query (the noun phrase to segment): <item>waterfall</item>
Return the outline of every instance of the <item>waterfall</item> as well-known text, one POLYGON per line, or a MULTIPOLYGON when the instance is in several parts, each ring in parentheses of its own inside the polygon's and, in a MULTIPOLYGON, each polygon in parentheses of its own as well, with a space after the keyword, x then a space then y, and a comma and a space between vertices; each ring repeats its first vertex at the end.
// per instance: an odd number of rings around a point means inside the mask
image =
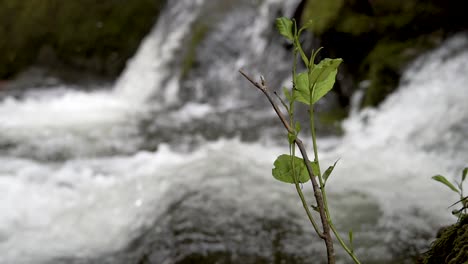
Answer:
MULTIPOLYGON (((285 262, 300 263, 325 256, 322 243, 312 235, 294 188, 274 180, 270 174, 274 157, 288 151, 286 144, 277 144, 271 136, 283 133, 267 101, 236 73, 241 66, 256 74, 261 73, 272 83, 283 83, 289 74, 287 55, 271 23, 278 13, 292 14, 297 1, 200 1, 181 0, 169 2, 155 26, 114 86, 86 92, 61 86, 24 94, 21 99, 9 97, 0 100, 0 264, 15 263, 138 263, 144 255, 154 263, 178 263, 195 259, 217 259, 221 263, 285 262), (197 64, 183 78, 181 61, 194 27, 210 17, 213 26, 196 48, 197 64)), ((344 234, 353 229, 357 254, 366 262, 394 262, 425 247, 438 227, 455 221, 447 208, 457 197, 447 189, 430 180, 430 176, 441 173, 453 178, 468 161, 468 88, 468 37, 460 34, 414 61, 406 70, 398 89, 379 108, 356 111, 343 123, 346 132, 343 137, 318 139, 322 162, 326 166, 340 159, 328 186, 332 213, 339 228, 344 234)), ((307 197, 312 197, 308 185, 303 185, 307 197)), ((343 260, 345 254, 338 250, 338 257, 343 260)))
POLYGON ((147 102, 148 98, 155 95, 162 90, 162 96, 158 99, 160 104, 169 104, 177 101, 177 96, 179 77, 178 69, 170 66, 177 54, 183 49, 184 41, 191 29, 192 24, 201 11, 204 0, 183 0, 181 1, 169 1, 168 6, 162 14, 158 22, 150 33, 143 41, 140 48, 134 58, 129 61, 128 66, 118 80, 114 89, 117 94, 136 104, 142 104, 147 102), (167 85, 164 89, 160 89, 162 85, 167 85))

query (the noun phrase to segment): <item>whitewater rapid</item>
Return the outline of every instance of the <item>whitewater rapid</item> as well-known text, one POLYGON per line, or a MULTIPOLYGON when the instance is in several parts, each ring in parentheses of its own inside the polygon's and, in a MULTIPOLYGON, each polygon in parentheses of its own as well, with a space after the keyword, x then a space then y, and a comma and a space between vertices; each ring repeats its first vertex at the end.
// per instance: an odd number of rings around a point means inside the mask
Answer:
MULTIPOLYGON (((271 175, 272 163, 276 156, 287 152, 287 144, 279 145, 266 136, 253 143, 227 137, 201 144, 189 151, 181 151, 178 146, 162 143, 155 149, 146 149, 139 122, 155 113, 156 117, 189 124, 225 108, 226 104, 199 102, 180 102, 177 96, 181 86, 168 68, 204 1, 181 1, 162 17, 114 88, 87 92, 74 90, 69 87, 55 87, 18 98, 1 98, 0 106, 0 263, 61 263, 69 259, 95 260, 123 250, 149 230, 161 236, 170 229, 171 218, 186 217, 176 228, 191 227, 196 222, 211 222, 213 226, 186 235, 195 241, 200 237, 213 242, 184 248, 188 251, 208 252, 222 249, 235 252, 253 251, 265 258, 273 254, 272 249, 258 246, 257 236, 263 222, 287 219, 295 231, 279 245, 281 250, 293 255, 306 248, 306 252, 322 255, 320 241, 314 240, 293 187, 274 181, 271 175), (175 210, 180 204, 193 211, 175 210), (162 46, 161 39, 172 32, 162 46), (206 234, 210 228, 220 234, 206 234), (174 110, 166 112, 160 105, 174 110)), ((418 249, 426 247, 430 237, 438 228, 455 220, 447 207, 457 199, 456 195, 446 188, 430 180, 431 175, 442 174, 454 179, 468 160, 468 74, 468 36, 461 35, 448 40, 439 48, 420 57, 407 69, 397 90, 378 109, 366 109, 349 117, 343 124, 345 136, 319 139, 322 167, 340 159, 328 185, 333 214, 342 233, 353 228, 357 253, 365 259, 390 260, 394 258, 391 243, 405 243, 418 249)), ((179 259, 169 251, 177 246, 178 236, 163 241, 168 245, 152 256, 171 264, 179 259)), ((264 20, 274 15, 274 10, 268 5, 278 5, 279 1, 264 1, 264 20)), ((249 34, 257 36, 265 24, 259 22, 249 34)), ((221 115, 221 124, 228 125, 230 119, 221 115)), ((229 89, 251 89, 246 82, 244 86, 229 89)), ((241 60, 228 65, 243 66, 241 60)), ((304 188, 310 197, 310 186, 306 184, 304 188)), ((239 97, 239 105, 245 103, 245 98, 239 97)))

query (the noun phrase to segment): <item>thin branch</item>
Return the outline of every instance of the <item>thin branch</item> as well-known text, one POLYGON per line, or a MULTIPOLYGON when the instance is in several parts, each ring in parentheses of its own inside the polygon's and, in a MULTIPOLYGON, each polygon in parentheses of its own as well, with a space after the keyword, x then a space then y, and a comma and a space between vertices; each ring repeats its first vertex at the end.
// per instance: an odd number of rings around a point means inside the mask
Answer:
POLYGON ((287 111, 289 111, 289 109, 285 101, 280 97, 276 91, 273 92, 278 99, 279 101, 280 99, 281 104, 284 106, 287 111))
MULTIPOLYGON (((308 158, 303 142, 299 138, 295 138, 295 142, 299 149, 303 157, 305 165, 307 169, 312 185, 314 191, 314 195, 317 202, 318 207, 324 233, 318 233, 319 237, 325 241, 327 252, 328 259, 328 263, 335 263, 335 258, 333 246, 333 243, 330 232, 330 228, 326 214, 322 195, 311 166, 311 162, 308 158)), ((287 131, 294 134, 294 129, 291 128, 282 112, 280 111, 278 106, 271 96, 268 88, 265 84, 263 79, 261 83, 256 82, 249 76, 241 70, 238 71, 257 88, 264 93, 274 109, 287 131)))
POLYGON ((263 92, 266 96, 270 102, 281 121, 285 127, 288 131, 288 132, 292 133, 295 131, 291 127, 287 121, 287 120, 271 96, 268 92, 268 89, 266 85, 262 84, 259 83, 255 81, 245 73, 241 70, 238 71, 250 82, 257 88, 263 92))

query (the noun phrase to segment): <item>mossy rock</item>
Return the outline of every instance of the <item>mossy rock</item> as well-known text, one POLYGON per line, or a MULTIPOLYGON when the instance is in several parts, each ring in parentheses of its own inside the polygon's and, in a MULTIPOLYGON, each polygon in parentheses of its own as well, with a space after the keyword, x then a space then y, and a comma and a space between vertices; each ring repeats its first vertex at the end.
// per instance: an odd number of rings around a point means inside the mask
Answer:
POLYGON ((425 255, 424 264, 438 264, 442 263, 453 264, 464 264, 468 263, 468 217, 466 214, 459 222, 455 224, 444 229, 438 236, 437 240, 434 241, 429 251, 425 255))
POLYGON ((363 106, 376 106, 390 93, 397 87, 402 72, 411 60, 440 44, 442 40, 454 33, 466 29, 468 25, 465 14, 461 10, 468 9, 468 2, 461 0, 451 0, 447 1, 437 0, 422 1, 412 0, 376 0, 372 1, 362 0, 332 0, 328 1, 308 0, 303 0, 300 6, 301 10, 296 11, 296 17, 303 23, 309 20, 316 21, 310 30, 314 36, 315 45, 324 47, 324 56, 331 57, 341 57, 356 88, 361 81, 370 80, 370 85, 367 89, 363 106))
POLYGON ((45 49, 53 52, 47 52, 48 56, 42 56, 41 63, 58 68, 65 66, 71 66, 78 70, 89 71, 108 76, 117 76, 125 65, 128 58, 132 56, 138 47, 141 40, 151 29, 165 1, 145 0, 126 1, 122 0, 110 0, 94 1, 90 0, 74 1, 48 0, 1 0, 0 17, 0 70, 0 79, 10 78, 26 67, 37 62, 38 56, 45 49))
POLYGON ((197 53, 196 52, 199 45, 205 38, 209 31, 210 27, 207 23, 203 23, 202 21, 197 21, 192 31, 192 34, 189 43, 185 52, 185 56, 183 57, 182 66, 181 76, 184 80, 186 78, 193 67, 195 66, 196 62, 197 53))
POLYGON ((317 0, 310 0, 306 2, 301 17, 301 21, 306 22, 311 19, 314 21, 311 29, 314 33, 318 34, 322 34, 331 27, 337 19, 341 9, 344 4, 344 0, 329 0, 325 1, 317 0))
POLYGON ((442 38, 435 33, 433 35, 423 36, 403 41, 381 39, 374 47, 364 59, 361 65, 360 72, 366 73, 366 77, 370 82, 365 95, 363 103, 364 106, 372 106, 376 105, 380 102, 397 87, 401 74, 409 62, 416 58, 416 56, 435 46, 442 38))

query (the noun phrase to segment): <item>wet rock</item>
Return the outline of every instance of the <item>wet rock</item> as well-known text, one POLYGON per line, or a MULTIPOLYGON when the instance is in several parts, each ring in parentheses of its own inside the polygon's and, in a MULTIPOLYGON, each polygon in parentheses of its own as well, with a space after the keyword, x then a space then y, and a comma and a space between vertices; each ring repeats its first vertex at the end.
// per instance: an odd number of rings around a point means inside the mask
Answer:
POLYGON ((349 98, 350 93, 357 88, 357 83, 366 80, 370 80, 363 102, 363 106, 374 106, 378 104, 397 87, 401 74, 410 61, 426 51, 436 46, 453 33, 468 29, 468 23, 463 12, 468 7, 466 1, 459 0, 445 1, 440 0, 422 1, 348 0, 334 0, 328 1, 304 0, 296 14, 296 18, 304 22, 310 19, 315 21, 311 30, 316 40, 314 46, 324 46, 322 55, 326 57, 343 57, 345 66, 340 69, 353 80, 351 89, 348 83, 340 83, 337 88, 340 93, 349 98))
POLYGON ((111 78, 117 76, 124 67, 127 59, 131 57, 136 50, 141 40, 149 31, 153 25, 165 1, 142 0, 132 1, 113 0, 91 1, 28 0, 24 1, 6 0, 0 4, 0 53, 0 79, 9 79, 32 64, 37 64, 54 69, 60 75, 61 71, 71 69, 82 72, 91 72, 111 78))

